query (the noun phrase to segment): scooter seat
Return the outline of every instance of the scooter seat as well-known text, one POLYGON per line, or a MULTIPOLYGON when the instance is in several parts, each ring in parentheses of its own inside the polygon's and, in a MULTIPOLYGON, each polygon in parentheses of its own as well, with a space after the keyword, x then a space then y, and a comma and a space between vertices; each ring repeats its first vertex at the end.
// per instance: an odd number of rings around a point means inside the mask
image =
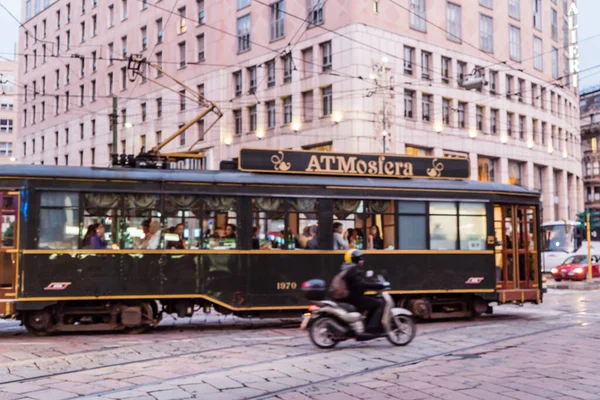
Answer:
POLYGON ((344 310, 349 313, 358 311, 357 310, 356 307, 348 303, 336 303, 338 306, 344 310))

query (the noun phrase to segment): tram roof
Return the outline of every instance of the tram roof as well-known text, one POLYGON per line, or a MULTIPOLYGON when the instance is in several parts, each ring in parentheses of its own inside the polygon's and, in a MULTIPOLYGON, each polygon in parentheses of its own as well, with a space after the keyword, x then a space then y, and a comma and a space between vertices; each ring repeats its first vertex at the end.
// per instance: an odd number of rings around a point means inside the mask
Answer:
POLYGON ((471 180, 448 180, 430 179, 349 177, 314 175, 283 175, 264 173, 254 173, 226 170, 212 170, 208 171, 188 170, 163 170, 139 169, 84 167, 35 165, 1 165, 0 170, 0 178, 46 179, 109 180, 128 180, 158 182, 212 183, 217 184, 275 185, 342 186, 361 188, 417 189, 460 190, 483 192, 499 192, 514 195, 537 195, 539 192, 512 185, 494 183, 471 180))

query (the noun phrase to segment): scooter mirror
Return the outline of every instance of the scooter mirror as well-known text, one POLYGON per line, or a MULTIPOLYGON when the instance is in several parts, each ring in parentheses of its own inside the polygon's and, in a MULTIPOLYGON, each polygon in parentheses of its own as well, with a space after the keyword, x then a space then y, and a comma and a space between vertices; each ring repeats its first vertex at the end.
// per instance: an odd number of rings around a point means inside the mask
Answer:
POLYGON ((369 278, 373 277, 374 273, 372 270, 368 270, 367 272, 366 270, 366 277, 369 278))

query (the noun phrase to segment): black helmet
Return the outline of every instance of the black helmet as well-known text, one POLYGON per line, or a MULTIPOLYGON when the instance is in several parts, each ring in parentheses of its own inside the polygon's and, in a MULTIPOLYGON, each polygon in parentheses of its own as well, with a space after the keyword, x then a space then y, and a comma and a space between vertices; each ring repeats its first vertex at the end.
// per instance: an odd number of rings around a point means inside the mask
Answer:
POLYGON ((358 264, 360 260, 361 261, 364 261, 364 256, 362 252, 358 250, 354 249, 355 250, 350 250, 346 252, 344 258, 345 262, 349 263, 352 262, 358 264))

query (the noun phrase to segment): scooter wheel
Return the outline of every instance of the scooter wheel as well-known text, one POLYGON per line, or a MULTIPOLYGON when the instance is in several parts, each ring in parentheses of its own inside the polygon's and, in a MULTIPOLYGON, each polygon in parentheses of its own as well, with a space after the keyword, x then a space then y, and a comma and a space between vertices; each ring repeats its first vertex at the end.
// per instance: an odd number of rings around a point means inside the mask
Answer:
POLYGON ((395 315, 390 320, 390 325, 387 334, 387 338, 389 342, 396 346, 404 346, 409 344, 413 340, 416 335, 417 328, 413 318, 406 315, 395 315))
POLYGON ((320 317, 313 322, 310 327, 309 332, 310 339, 314 345, 320 348, 325 349, 333 348, 338 342, 336 339, 334 334, 330 327, 334 322, 332 318, 326 317, 320 317))

